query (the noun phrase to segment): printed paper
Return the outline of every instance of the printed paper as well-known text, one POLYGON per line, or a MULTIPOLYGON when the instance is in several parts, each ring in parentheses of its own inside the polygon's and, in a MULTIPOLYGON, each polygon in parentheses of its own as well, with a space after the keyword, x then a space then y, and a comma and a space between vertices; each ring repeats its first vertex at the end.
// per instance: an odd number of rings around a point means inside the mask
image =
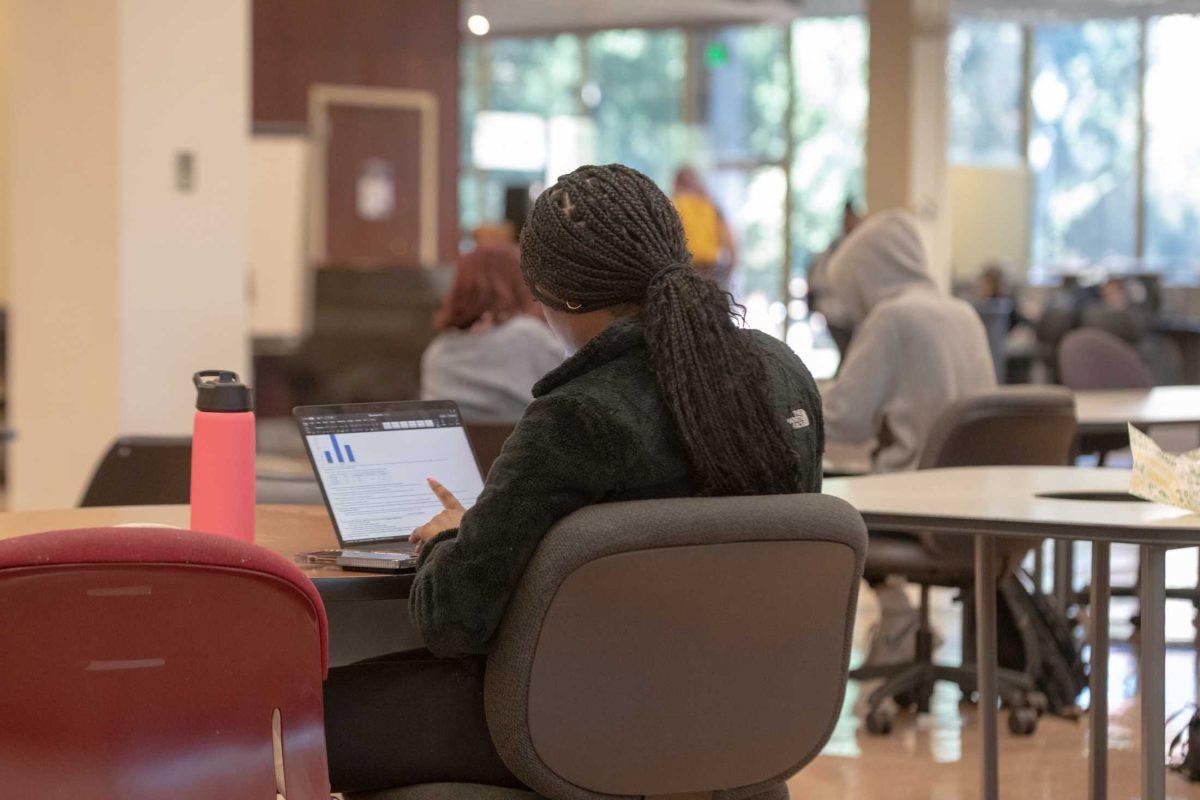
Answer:
POLYGON ((1200 449, 1177 455, 1164 452, 1148 435, 1129 424, 1128 428, 1133 459, 1133 470, 1130 488, 1130 493, 1140 498, 1200 513, 1200 449))

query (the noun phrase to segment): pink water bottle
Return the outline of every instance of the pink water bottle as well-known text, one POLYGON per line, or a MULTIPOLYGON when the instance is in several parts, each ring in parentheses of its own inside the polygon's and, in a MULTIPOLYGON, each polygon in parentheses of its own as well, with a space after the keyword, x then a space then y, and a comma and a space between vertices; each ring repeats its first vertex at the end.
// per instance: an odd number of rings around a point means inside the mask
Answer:
POLYGON ((252 390, 241 381, 235 372, 221 370, 196 372, 193 378, 198 394, 194 422, 191 476, 191 526, 193 530, 228 536, 248 542, 254 542, 255 488, 255 421, 252 390))

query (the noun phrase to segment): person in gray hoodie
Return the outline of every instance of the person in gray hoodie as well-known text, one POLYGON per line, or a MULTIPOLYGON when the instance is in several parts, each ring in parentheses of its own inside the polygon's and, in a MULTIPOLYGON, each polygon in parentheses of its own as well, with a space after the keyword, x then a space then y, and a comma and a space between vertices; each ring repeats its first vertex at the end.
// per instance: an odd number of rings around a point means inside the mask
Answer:
MULTIPOLYGON (((995 387, 995 374, 984 325, 970 304, 940 292, 929 272, 926 253, 913 217, 906 211, 890 210, 872 216, 842 243, 828 265, 829 286, 846 318, 839 321, 855 331, 836 381, 823 394, 827 441, 851 444, 874 443, 873 468, 878 472, 916 469, 931 428, 947 407, 959 398, 995 387)), ((868 664, 887 664, 912 660, 918 617, 900 582, 894 579, 875 587, 882 613, 867 656, 868 664)))
POLYGON ((873 467, 876 472, 916 469, 926 438, 940 414, 956 399, 995 386, 995 375, 985 329, 976 311, 968 303, 941 293, 928 271, 927 257, 913 217, 906 211, 890 210, 872 216, 842 243, 829 264, 829 286, 854 333, 836 382, 823 394, 827 440, 854 445, 874 441, 873 467))

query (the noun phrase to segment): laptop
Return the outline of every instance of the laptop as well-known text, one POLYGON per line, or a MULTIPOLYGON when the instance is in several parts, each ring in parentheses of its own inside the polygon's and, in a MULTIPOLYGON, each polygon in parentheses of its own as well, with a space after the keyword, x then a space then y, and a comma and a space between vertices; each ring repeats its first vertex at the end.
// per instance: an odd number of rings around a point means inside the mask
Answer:
POLYGON ((416 401, 296 407, 294 413, 341 548, 304 554, 310 562, 332 564, 357 570, 404 571, 416 569, 415 544, 408 541, 409 534, 444 509, 425 479, 433 477, 453 493, 465 507, 472 507, 483 488, 483 479, 456 405, 449 401, 416 401))

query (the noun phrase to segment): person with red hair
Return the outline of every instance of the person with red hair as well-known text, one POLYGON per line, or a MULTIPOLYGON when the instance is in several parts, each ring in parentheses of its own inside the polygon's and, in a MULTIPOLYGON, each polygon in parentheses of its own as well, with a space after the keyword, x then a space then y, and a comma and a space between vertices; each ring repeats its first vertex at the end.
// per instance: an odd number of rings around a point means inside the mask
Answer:
POLYGON ((532 399, 532 384, 565 360, 564 348, 546 325, 540 307, 522 280, 519 249, 512 245, 481 245, 460 258, 452 285, 434 322, 440 334, 428 345, 421 362, 421 398, 456 401, 466 422, 490 424, 516 423, 532 399))

